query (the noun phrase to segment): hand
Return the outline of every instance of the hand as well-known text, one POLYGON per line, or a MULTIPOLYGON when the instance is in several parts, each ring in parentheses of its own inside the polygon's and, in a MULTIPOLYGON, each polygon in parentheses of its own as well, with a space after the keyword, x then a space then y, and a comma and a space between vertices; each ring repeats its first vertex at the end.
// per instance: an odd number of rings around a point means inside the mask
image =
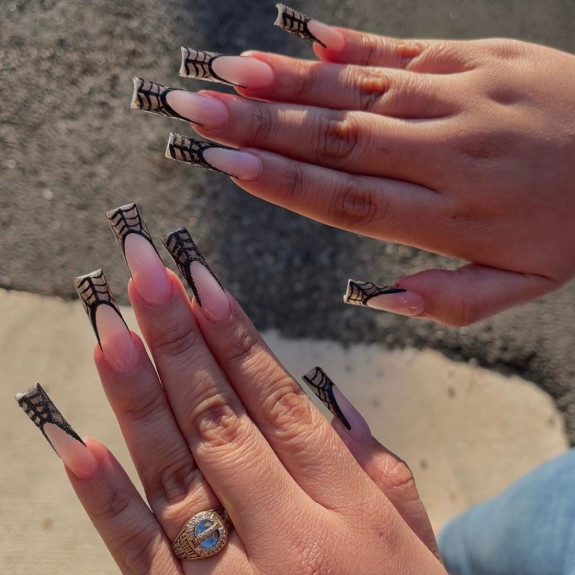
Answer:
POLYGON ((408 290, 405 295, 379 303, 388 309, 457 326, 466 325, 559 288, 575 275, 575 92, 575 57, 549 48, 511 40, 452 41, 398 40, 332 27, 344 39, 331 49, 313 45, 322 62, 305 61, 261 52, 250 52, 251 59, 267 63, 273 71, 265 88, 237 88, 245 98, 212 92, 201 92, 227 107, 213 127, 193 125, 201 136, 232 146, 245 148, 260 159, 259 168, 234 181, 250 193, 324 223, 370 236, 468 260, 472 263, 456 271, 429 270, 399 280, 395 286, 408 290))
POLYGON ((290 573, 444 574, 430 525, 407 466, 373 439, 365 422, 336 388, 333 397, 343 416, 332 428, 277 360, 232 297, 219 284, 187 234, 179 229, 164 240, 196 295, 191 303, 179 279, 164 268, 144 230, 135 206, 126 206, 109 214, 132 274, 128 292, 140 327, 153 358, 152 364, 139 337, 128 331, 115 308, 102 273, 79 277, 77 283, 101 344, 95 351, 95 361, 105 390, 120 425, 146 494, 148 506, 106 447, 91 439, 86 442, 92 462, 86 465, 86 448, 80 448, 83 460, 76 464, 72 453, 61 453, 76 493, 123 573, 217 573, 283 575, 290 573), (190 517, 203 510, 224 506, 236 526, 227 545, 215 557, 179 562, 170 546, 190 517))

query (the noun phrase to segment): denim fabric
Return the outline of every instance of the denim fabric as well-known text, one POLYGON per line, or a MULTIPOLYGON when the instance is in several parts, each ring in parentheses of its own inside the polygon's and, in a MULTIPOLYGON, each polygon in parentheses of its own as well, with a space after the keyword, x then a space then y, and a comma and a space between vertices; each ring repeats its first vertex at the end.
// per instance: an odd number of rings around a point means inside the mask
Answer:
POLYGON ((518 481, 497 497, 469 510, 446 525, 439 538, 439 547, 449 573, 453 575, 575 575, 575 449, 534 470, 518 481))

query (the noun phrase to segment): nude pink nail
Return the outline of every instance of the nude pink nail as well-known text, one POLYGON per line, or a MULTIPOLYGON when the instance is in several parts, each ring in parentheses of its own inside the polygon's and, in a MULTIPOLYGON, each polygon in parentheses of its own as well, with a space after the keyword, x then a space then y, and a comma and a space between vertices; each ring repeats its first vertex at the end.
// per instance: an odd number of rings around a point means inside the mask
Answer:
POLYGON ((263 169, 263 161, 257 156, 250 153, 203 141, 193 139, 177 133, 171 133, 165 155, 168 158, 198 166, 207 169, 217 171, 242 180, 254 180, 261 176, 263 169))
POLYGON ((132 335, 124 321, 117 303, 113 297, 103 272, 101 268, 89 274, 75 278, 76 289, 80 297, 93 328, 97 339, 107 362, 118 372, 129 372, 136 366, 139 360, 139 353, 132 339, 132 335))
POLYGON ((163 237, 162 241, 174 260, 181 274, 185 278, 188 285, 191 289, 203 313, 212 321, 217 322, 222 321, 228 317, 230 312, 230 303, 226 293, 195 244, 188 231, 184 228, 180 228, 163 237))
POLYGON ((399 288, 379 285, 372 282, 367 282, 349 279, 346 292, 343 297, 344 303, 361 306, 369 307, 402 315, 411 316, 420 316, 425 310, 425 301, 422 296, 414 292, 399 288))
POLYGON ((16 395, 16 399, 20 406, 40 430, 67 467, 77 477, 81 479, 90 479, 97 470, 97 461, 92 453, 62 415, 40 384, 38 383, 24 393, 16 395))
POLYGON ((228 120, 229 112, 225 103, 209 96, 167 87, 159 83, 135 77, 133 78, 134 86, 131 108, 141 110, 162 116, 188 121, 207 128, 215 128, 221 126, 228 120))
POLYGON ((257 89, 267 87, 272 84, 274 77, 273 69, 266 63, 256 59, 242 56, 228 56, 216 53, 181 47, 182 59, 180 71, 180 76, 214 82, 223 83, 246 88, 257 89))
POLYGON ((172 296, 172 285, 164 265, 155 248, 151 237, 136 205, 132 203, 117 208, 106 213, 108 220, 123 254, 133 279, 137 291, 148 304, 161 306, 169 302, 172 296))

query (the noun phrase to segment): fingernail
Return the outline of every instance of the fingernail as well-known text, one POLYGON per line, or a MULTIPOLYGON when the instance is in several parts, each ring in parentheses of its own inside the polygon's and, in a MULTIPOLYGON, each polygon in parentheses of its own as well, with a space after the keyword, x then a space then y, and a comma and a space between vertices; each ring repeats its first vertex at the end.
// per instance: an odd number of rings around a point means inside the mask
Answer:
POLYGON ((152 305, 163 305, 169 302, 172 296, 172 286, 162 261, 154 245, 151 237, 135 203, 131 203, 107 212, 106 216, 123 254, 136 288, 138 292, 146 302, 152 305))
POLYGON ((97 340, 108 363, 117 371, 123 373, 131 371, 137 364, 139 357, 130 332, 122 316, 117 303, 112 295, 102 269, 98 269, 92 273, 75 278, 75 285, 94 330, 97 340))
POLYGON ((183 77, 192 78, 231 85, 239 87, 255 89, 267 87, 273 82, 274 76, 272 68, 266 63, 259 60, 242 56, 228 56, 220 54, 181 47, 182 60, 179 75, 183 77))
POLYGON ((253 154, 211 143, 197 140, 175 133, 171 133, 165 155, 168 158, 184 162, 228 175, 243 180, 251 180, 256 179, 261 175, 263 168, 262 160, 253 154))
POLYGON ((316 367, 301 377, 332 414, 340 420, 351 435, 359 441, 366 441, 371 439, 371 432, 367 423, 359 413, 320 367, 316 367))
POLYGON ((278 11, 278 15, 274 25, 284 30, 308 41, 315 42, 328 49, 338 51, 344 47, 345 41, 341 33, 329 26, 323 23, 313 19, 283 4, 275 4, 278 11))
POLYGON ((162 241, 177 265, 178 269, 192 291, 204 314, 212 321, 217 322, 227 319, 230 309, 230 304, 226 293, 195 244, 188 231, 184 228, 180 228, 163 237, 162 241))
POLYGON ((361 306, 369 307, 402 315, 411 316, 419 316, 425 311, 425 301, 419 294, 404 289, 378 285, 375 283, 349 279, 346 292, 343 297, 344 303, 361 306))
POLYGON ((135 85, 130 108, 146 111, 159 115, 191 122, 207 128, 215 128, 224 124, 229 116, 228 108, 223 102, 211 97, 182 90, 167 87, 155 82, 145 80, 136 77, 132 79, 135 85))
POLYGON ((38 428, 68 468, 80 479, 88 479, 93 476, 97 468, 97 461, 88 448, 62 415, 39 383, 37 383, 24 393, 17 393, 16 398, 19 405, 38 428))

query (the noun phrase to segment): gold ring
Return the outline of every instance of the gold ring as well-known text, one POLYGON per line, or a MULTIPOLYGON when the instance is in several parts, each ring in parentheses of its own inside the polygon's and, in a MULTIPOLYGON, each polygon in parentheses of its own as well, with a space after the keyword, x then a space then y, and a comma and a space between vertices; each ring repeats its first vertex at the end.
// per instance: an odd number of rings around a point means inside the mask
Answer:
POLYGON ((225 509, 221 508, 216 510, 212 509, 200 512, 190 518, 172 544, 173 553, 181 560, 194 560, 212 556, 219 552, 226 544, 233 525, 225 509))

